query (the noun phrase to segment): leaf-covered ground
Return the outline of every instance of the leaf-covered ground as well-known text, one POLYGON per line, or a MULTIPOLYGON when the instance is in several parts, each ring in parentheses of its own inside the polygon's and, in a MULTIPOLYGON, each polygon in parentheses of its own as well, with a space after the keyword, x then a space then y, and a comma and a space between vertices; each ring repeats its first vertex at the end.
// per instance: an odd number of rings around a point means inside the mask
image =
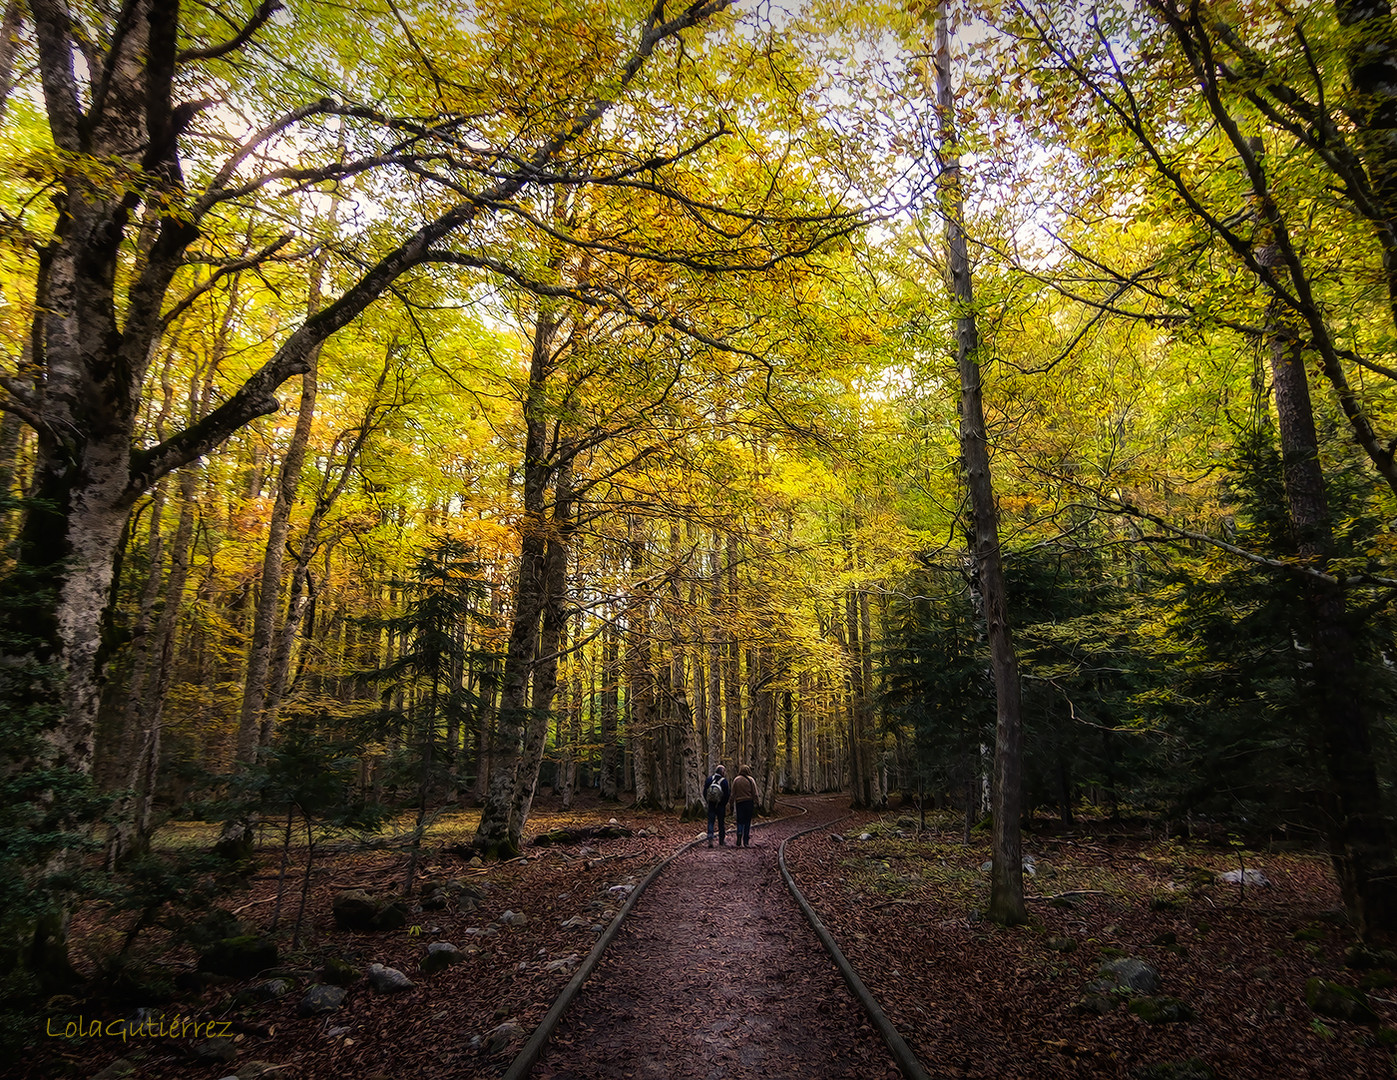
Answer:
MULTIPOLYGON (((959 1077, 1168 1077, 1267 1078, 1392 1077, 1390 1037, 1397 1009, 1390 971, 1344 965, 1349 944, 1327 862, 1317 855, 1254 853, 1096 833, 1026 837, 1038 874, 1028 880, 1030 925, 1002 930, 975 917, 987 897, 984 840, 965 847, 955 830, 920 832, 910 817, 862 814, 789 844, 787 862, 827 926, 933 1075, 959 1077), (1104 1014, 1081 1011, 1084 991, 1102 963, 1124 955, 1144 960, 1161 974, 1158 996, 1182 1002, 1194 1019, 1151 1024, 1108 994, 1104 1014), (1305 982, 1315 976, 1365 991, 1379 1022, 1363 1025, 1315 1015, 1304 1001, 1305 982), (1214 873, 1239 867, 1239 860, 1272 883, 1244 889, 1216 884, 1214 873)), ((123 1076, 149 1080, 247 1078, 269 1064, 278 1080, 374 1080, 379 1077, 499 1077, 634 884, 655 864, 699 834, 700 824, 596 804, 562 815, 544 799, 529 834, 616 821, 633 835, 527 847, 524 859, 475 868, 457 854, 474 829, 473 814, 443 820, 432 834, 418 880, 464 885, 441 910, 413 911, 402 929, 357 934, 337 929, 329 907, 335 894, 350 887, 385 893, 400 885, 407 858, 401 849, 326 855, 314 878, 303 943, 255 978, 213 980, 196 992, 124 985, 52 1002, 34 1023, 32 1047, 1 1072, 25 1078, 123 1076), (324 1017, 301 1017, 297 1006, 330 958, 395 966, 417 983, 403 994, 379 995, 358 979, 340 1009, 324 1017), (417 968, 433 941, 451 941, 467 953, 464 961, 430 976, 417 968), (221 1026, 217 1039, 167 1034, 175 1018, 221 1026), (247 992, 278 976, 285 996, 258 1003, 247 992), (160 1013, 140 1034, 135 1009, 143 1004, 160 1013)), ((663 1021, 643 1009, 618 1014, 606 1033, 614 1077, 635 1076, 640 1049, 664 1041, 663 1021)), ((228 904, 253 929, 266 924, 276 889, 276 852, 268 849, 250 890, 228 904)), ((76 935, 92 963, 120 937, 112 912, 92 905, 76 921, 76 935)), ((693 917, 703 890, 654 888, 643 897, 652 929, 667 925, 664 903, 693 917)), ((704 941, 693 948, 647 954, 655 986, 680 987, 704 941)), ((194 955, 150 941, 143 961, 188 986, 194 955)), ((606 998, 588 986, 566 1039, 605 1018, 606 998)), ((776 828, 748 852, 713 852, 752 858, 743 874, 771 874, 776 828)), ((568 1046, 559 1042, 534 1075, 564 1074, 568 1046)), ((764 922, 725 920, 728 942, 740 951, 742 925, 764 934, 764 922)), ((760 1076, 738 1054, 721 1063, 723 1077, 760 1076)), ((810 1001, 802 1022, 813 1030, 826 1022, 829 1006, 810 1001)), ((776 999, 802 999, 797 979, 776 999)))
POLYGON ((1397 1019, 1391 971, 1345 967, 1347 933, 1326 859, 1314 855, 1249 853, 1203 844, 1162 843, 1109 835, 1026 836, 1025 851, 1036 859, 1036 875, 1026 879, 1030 923, 1006 930, 977 918, 988 896, 988 876, 980 868, 989 855, 983 839, 967 849, 957 829, 919 834, 913 819, 865 815, 839 829, 840 841, 825 833, 793 842, 786 857, 802 889, 900 1031, 936 1075, 952 1077, 1120 1077, 1188 1080, 1211 1075, 1221 1080, 1392 1077, 1392 1029, 1316 1016, 1305 1002, 1305 983, 1315 977, 1366 990, 1382 1024, 1397 1019), (1134 957, 1157 969, 1162 983, 1154 997, 1181 1001, 1194 1019, 1151 1023, 1130 1011, 1131 995, 1105 995, 1104 1016, 1081 1010, 1085 990, 1105 961, 1134 957), (1217 884, 1216 873, 1242 868, 1262 871, 1270 885, 1246 888, 1217 884))

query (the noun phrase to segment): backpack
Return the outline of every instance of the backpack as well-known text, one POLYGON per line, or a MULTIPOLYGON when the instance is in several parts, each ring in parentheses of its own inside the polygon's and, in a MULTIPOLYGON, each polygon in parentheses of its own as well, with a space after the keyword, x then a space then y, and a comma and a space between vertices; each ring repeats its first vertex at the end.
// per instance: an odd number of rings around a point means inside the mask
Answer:
POLYGON ((724 793, 722 779, 719 775, 714 774, 707 788, 706 793, 707 802, 714 805, 719 804, 723 801, 724 793))

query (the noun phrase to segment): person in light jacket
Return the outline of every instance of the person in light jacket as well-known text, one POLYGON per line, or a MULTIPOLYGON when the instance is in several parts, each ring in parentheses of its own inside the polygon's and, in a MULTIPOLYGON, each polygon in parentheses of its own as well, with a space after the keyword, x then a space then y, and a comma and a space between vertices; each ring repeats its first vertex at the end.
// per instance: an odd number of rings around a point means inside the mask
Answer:
POLYGON ((750 847, 750 839, 751 825, 759 795, 758 788, 752 774, 750 765, 744 764, 740 766, 738 775, 731 784, 731 796, 734 803, 736 818, 736 845, 740 847, 750 847))

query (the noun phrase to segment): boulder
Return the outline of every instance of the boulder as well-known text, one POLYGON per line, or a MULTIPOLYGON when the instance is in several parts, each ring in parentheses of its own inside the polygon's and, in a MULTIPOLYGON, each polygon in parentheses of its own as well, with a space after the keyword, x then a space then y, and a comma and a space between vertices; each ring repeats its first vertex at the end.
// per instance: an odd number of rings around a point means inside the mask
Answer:
POLYGON ((1119 1005, 1119 999, 1115 996, 1107 993, 1089 992, 1079 999, 1074 1007, 1077 1012, 1095 1015, 1108 1015, 1116 1010, 1119 1005))
POLYGON ((333 1012, 342 1005, 348 992, 343 986, 320 984, 310 986, 298 1006, 298 1014, 304 1017, 323 1015, 333 1012))
POLYGON ((1160 980, 1157 971, 1149 965, 1136 958, 1126 957, 1103 963, 1097 973, 1105 980, 1112 982, 1116 988, 1138 994, 1151 995, 1157 993, 1160 988, 1160 980))
POLYGON ((324 982, 335 986, 344 987, 349 986, 360 978, 363 972, 346 959, 331 957, 324 962, 320 973, 324 982))
POLYGON ((395 899, 380 899, 358 889, 339 892, 332 903, 332 912, 337 926, 343 930, 363 932, 399 929, 406 925, 408 912, 404 904, 395 899))
POLYGON ((444 970, 448 967, 465 959, 465 955, 456 945, 446 942, 436 942, 428 945, 426 955, 420 963, 419 968, 423 974, 434 974, 444 970))
POLYGON ((367 931, 372 929, 379 905, 375 899, 361 889, 342 891, 336 895, 332 903, 332 912, 337 927, 343 930, 358 931, 367 931))
POLYGON ((525 1029, 520 1025, 512 1021, 506 1021, 489 1032, 487 1036, 489 1054, 498 1054, 508 1049, 511 1044, 525 1036, 525 1029))
POLYGON ((1317 978, 1310 978, 1305 985, 1305 1001, 1312 1011, 1320 1015, 1353 1023, 1368 1025, 1377 1025, 1379 1020, 1365 996, 1361 991, 1317 978))
POLYGON ((397 969, 375 963, 369 965, 366 972, 369 983, 375 991, 386 994, 402 992, 413 988, 415 984, 405 975, 397 969))
POLYGON ((191 1041, 184 1046, 184 1051, 197 1061, 209 1064, 229 1064, 237 1059, 237 1047, 232 1038, 216 1037, 191 1041))

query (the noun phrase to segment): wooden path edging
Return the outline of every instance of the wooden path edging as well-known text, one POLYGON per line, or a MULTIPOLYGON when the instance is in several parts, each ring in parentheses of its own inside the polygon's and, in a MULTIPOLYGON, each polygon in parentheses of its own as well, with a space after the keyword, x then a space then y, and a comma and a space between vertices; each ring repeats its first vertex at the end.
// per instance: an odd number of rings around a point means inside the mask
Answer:
POLYGON ((789 841, 838 823, 834 822, 815 826, 792 835, 782 842, 778 854, 778 863, 781 874, 789 890, 849 988, 868 1014, 907 1080, 933 1080, 896 1029, 794 882, 785 862, 785 847, 789 841))

